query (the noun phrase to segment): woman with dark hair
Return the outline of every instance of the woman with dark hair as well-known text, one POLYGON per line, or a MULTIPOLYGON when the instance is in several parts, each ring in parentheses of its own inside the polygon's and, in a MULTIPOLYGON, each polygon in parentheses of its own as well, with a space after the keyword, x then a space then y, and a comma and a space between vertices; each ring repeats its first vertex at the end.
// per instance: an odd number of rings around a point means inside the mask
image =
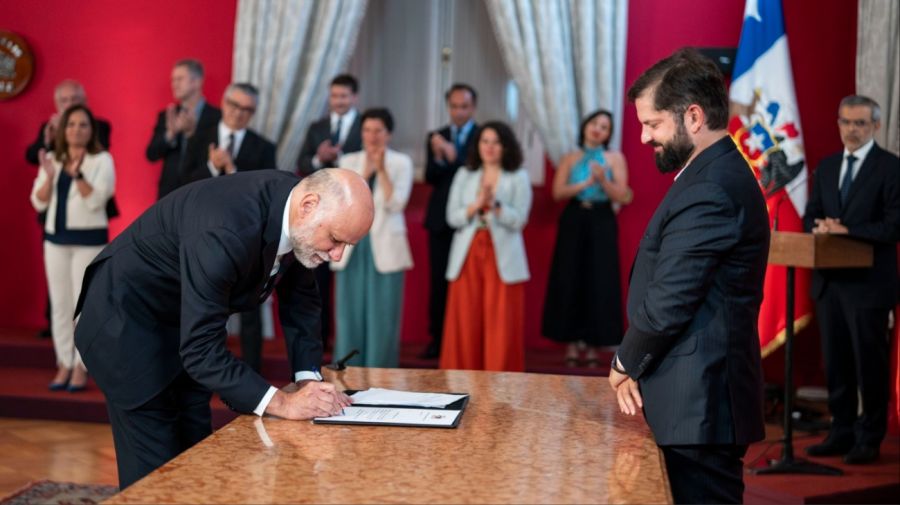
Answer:
POLYGON ((494 121, 483 125, 476 138, 466 166, 457 171, 451 186, 446 212, 448 224, 456 229, 451 245, 447 273, 449 283, 448 298, 440 362, 441 368, 505 371, 524 371, 524 282, 530 278, 522 232, 527 221, 532 201, 532 191, 528 173, 520 168, 523 160, 519 144, 510 128, 502 122, 494 121))
POLYGON ((71 392, 83 390, 87 382, 87 372, 74 343, 74 328, 73 317, 86 267, 108 241, 107 201, 114 193, 115 177, 112 156, 101 147, 98 136, 97 124, 90 110, 85 105, 73 105, 63 113, 52 153, 41 150, 39 154, 40 166, 30 197, 33 206, 39 212, 46 212, 47 216, 44 229, 44 260, 52 309, 51 323, 58 370, 49 387, 53 391, 66 389, 71 392))
POLYGON ((347 246, 340 261, 330 264, 335 272, 335 302, 336 330, 334 354, 341 357, 356 348, 361 354, 349 363, 367 367, 397 367, 399 360, 399 342, 404 273, 413 266, 404 213, 413 186, 413 163, 408 155, 388 149, 394 123, 390 112, 382 107, 365 111, 361 117, 361 134, 363 150, 345 155, 339 159, 338 166, 354 170, 367 180, 372 189, 375 208, 373 224, 368 234, 355 245, 347 246))
POLYGON ((581 123, 578 144, 581 149, 568 154, 561 160, 553 179, 553 196, 556 201, 570 200, 559 219, 557 239, 547 287, 543 316, 542 334, 553 340, 568 343, 565 360, 568 367, 579 364, 579 352, 586 348, 585 363, 593 368, 599 365, 597 347, 618 345, 623 335, 621 293, 615 212, 619 205, 630 203, 633 194, 627 183, 627 164, 622 153, 607 150, 612 134, 612 115, 609 111, 599 110, 587 116, 581 123))

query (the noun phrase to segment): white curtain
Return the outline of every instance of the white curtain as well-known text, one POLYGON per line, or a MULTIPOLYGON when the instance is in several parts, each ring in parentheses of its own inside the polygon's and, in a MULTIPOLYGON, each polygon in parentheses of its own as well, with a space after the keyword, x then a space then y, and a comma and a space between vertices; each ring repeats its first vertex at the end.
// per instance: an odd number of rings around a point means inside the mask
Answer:
POLYGON ((882 114, 880 131, 876 135, 876 141, 884 148, 896 154, 900 153, 900 3, 895 1, 873 0, 860 0, 858 7, 858 21, 856 83, 857 93, 871 98, 880 104, 882 114))
POLYGON ((355 45, 355 38, 366 10, 367 0, 239 0, 236 24, 233 63, 233 80, 237 82, 249 82, 258 87, 260 92, 259 103, 252 127, 278 145, 277 162, 280 169, 292 170, 299 154, 308 125, 323 113, 330 80, 344 68, 348 58, 355 45))
MULTIPOLYGON (((554 162, 576 146, 579 124, 582 116, 600 107, 613 111, 615 132, 621 132, 624 86, 624 68, 627 22, 627 0, 544 0, 537 2, 529 0, 485 0, 497 40, 506 66, 521 91, 523 103, 530 117, 540 132, 549 155, 554 162)), ((615 135, 611 142, 616 149, 620 144, 620 135, 615 135)))

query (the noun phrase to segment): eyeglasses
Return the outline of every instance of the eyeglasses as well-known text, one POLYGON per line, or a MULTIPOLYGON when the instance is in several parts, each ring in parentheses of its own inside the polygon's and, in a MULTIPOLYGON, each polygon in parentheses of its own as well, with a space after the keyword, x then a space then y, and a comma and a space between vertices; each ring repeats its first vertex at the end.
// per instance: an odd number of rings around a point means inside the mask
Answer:
POLYGON ((225 100, 225 104, 232 108, 236 109, 240 112, 248 114, 252 114, 255 113, 255 107, 245 107, 234 101, 226 98, 225 100))
POLYGON ((839 118, 837 121, 840 127, 848 127, 851 125, 855 126, 859 128, 863 128, 873 121, 862 119, 851 120, 843 118, 839 118))

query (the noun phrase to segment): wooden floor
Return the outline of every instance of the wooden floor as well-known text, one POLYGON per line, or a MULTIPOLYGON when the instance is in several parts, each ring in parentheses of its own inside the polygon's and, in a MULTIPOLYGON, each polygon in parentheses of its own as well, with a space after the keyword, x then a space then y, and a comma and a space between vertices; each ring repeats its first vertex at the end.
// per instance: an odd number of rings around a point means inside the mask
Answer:
POLYGON ((118 484, 112 435, 109 424, 14 419, 0 417, 0 498, 26 485, 31 481, 46 479, 69 482, 114 485, 118 484))

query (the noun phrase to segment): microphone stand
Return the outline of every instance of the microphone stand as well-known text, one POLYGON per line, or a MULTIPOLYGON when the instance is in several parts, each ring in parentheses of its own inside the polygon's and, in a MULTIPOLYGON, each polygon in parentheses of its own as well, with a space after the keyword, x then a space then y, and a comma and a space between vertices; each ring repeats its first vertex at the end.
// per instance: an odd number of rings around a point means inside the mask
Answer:
MULTIPOLYGON (((794 322, 795 266, 786 266, 786 298, 785 357, 784 404, 784 416, 783 427, 784 431, 782 456, 781 460, 774 460, 766 467, 750 470, 758 475, 791 474, 831 475, 837 476, 843 475, 842 470, 802 459, 794 458, 793 437, 793 354, 794 322)), ((773 220, 773 232, 777 232, 779 213, 780 207, 786 196, 787 192, 786 187, 775 207, 775 216, 773 220)))

